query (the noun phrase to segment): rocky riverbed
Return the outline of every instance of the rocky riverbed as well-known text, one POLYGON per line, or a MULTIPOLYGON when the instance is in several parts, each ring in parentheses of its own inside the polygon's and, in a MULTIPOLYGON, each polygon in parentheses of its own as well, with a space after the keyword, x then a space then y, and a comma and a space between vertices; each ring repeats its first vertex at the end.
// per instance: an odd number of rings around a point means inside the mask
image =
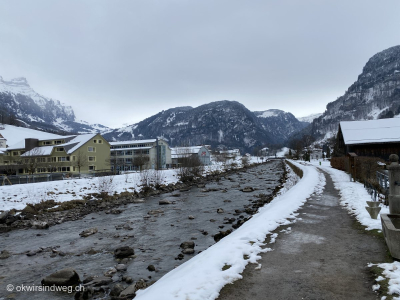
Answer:
POLYGON ((174 188, 169 192, 144 198, 133 197, 113 203, 99 202, 96 209, 96 201, 91 201, 92 210, 72 208, 72 212, 66 212, 49 214, 37 221, 50 223, 50 227, 46 229, 25 228, 13 231, 0 233, 0 299, 74 299, 74 293, 51 292, 27 292, 7 291, 6 286, 11 284, 15 287, 23 285, 38 286, 58 280, 48 275, 66 269, 63 273, 76 279, 76 275, 68 268, 72 268, 77 274, 86 287, 90 295, 76 294, 76 298, 88 296, 98 299, 117 299, 132 298, 136 289, 145 287, 158 279, 174 268, 210 246, 237 228, 262 206, 269 202, 282 184, 285 170, 281 161, 272 161, 265 164, 233 173, 209 178, 206 182, 174 188))

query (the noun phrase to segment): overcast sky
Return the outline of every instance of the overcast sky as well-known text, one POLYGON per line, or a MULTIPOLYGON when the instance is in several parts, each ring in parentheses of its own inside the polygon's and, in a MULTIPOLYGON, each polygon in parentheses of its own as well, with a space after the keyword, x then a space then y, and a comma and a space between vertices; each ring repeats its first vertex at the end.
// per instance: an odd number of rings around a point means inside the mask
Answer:
POLYGON ((315 0, 254 0, 158 0, 126 0, 91 1, 77 0, 0 0, 0 75, 6 80, 16 77, 26 77, 31 86, 40 94, 59 100, 73 107, 77 118, 114 127, 135 123, 164 109, 180 106, 195 106, 218 100, 237 100, 251 110, 280 109, 291 112, 298 117, 324 111, 327 103, 335 100, 356 80, 367 60, 376 53, 392 46, 400 45, 400 1, 338 0, 331 1, 315 0))

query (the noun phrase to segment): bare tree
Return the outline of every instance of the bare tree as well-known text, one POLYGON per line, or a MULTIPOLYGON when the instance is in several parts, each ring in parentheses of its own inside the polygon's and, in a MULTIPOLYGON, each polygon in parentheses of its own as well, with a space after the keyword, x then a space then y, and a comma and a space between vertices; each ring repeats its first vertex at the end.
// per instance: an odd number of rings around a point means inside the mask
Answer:
POLYGON ((196 177, 201 176, 204 170, 204 167, 199 157, 196 153, 191 153, 188 147, 183 147, 178 150, 178 163, 177 174, 179 178, 182 182, 191 181, 196 177))
POLYGON ((248 167, 249 165, 250 160, 248 156, 244 156, 241 158, 242 166, 244 167, 248 167))
POLYGON ((149 162, 149 156, 145 155, 142 150, 135 150, 137 151, 134 155, 133 162, 132 162, 135 167, 140 170, 142 170, 146 164, 147 165, 149 162))
POLYGON ((43 158, 43 153, 42 149, 38 148, 34 148, 24 154, 21 158, 21 161, 23 169, 30 175, 32 175, 37 172, 37 169, 45 166, 45 162, 46 158, 44 156, 43 158))
POLYGON ((78 168, 79 176, 80 179, 81 177, 81 168, 88 166, 88 159, 86 154, 85 154, 81 151, 79 151, 75 157, 75 160, 73 161, 73 165, 78 168))

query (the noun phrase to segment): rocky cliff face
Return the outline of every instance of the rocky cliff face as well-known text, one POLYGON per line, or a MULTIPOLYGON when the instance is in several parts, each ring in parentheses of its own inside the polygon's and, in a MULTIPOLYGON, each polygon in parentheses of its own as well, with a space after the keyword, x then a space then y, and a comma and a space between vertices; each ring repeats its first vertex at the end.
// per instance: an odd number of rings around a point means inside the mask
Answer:
POLYGON ((50 99, 35 92, 29 85, 25 78, 16 78, 6 82, 0 75, 0 110, 6 110, 13 113, 16 117, 24 122, 28 125, 39 129, 51 131, 62 131, 84 133, 98 132, 109 128, 101 125, 92 125, 82 121, 77 121, 72 107, 66 105, 57 100, 50 99))
POLYGON ((262 124, 259 119, 254 114, 241 104, 235 101, 217 101, 194 108, 190 107, 183 107, 175 108, 163 111, 134 125, 105 134, 105 137, 112 140, 138 138, 148 138, 163 137, 168 139, 171 145, 188 145, 209 144, 215 147, 219 145, 223 145, 229 148, 236 147, 240 148, 244 151, 249 151, 254 147, 261 146, 268 144, 273 143, 273 139, 269 132, 264 129, 262 124))
POLYGON ((395 46, 378 53, 369 59, 362 72, 358 77, 357 81, 349 87, 345 94, 327 105, 327 109, 323 115, 313 121, 312 126, 312 134, 320 139, 327 138, 336 133, 339 121, 364 120, 391 117, 400 114, 400 46, 395 46))
POLYGON ((301 130, 310 124, 309 123, 300 121, 291 113, 280 110, 275 109, 271 109, 266 111, 257 111, 253 113, 257 116, 263 127, 271 136, 275 144, 280 144, 285 143, 288 138, 293 134, 301 130))

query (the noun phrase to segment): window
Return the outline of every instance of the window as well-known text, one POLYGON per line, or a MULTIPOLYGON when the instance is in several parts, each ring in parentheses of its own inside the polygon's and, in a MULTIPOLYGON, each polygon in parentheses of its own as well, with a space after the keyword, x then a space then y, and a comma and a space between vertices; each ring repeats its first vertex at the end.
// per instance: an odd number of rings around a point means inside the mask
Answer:
POLYGON ((125 151, 125 155, 132 155, 132 151, 125 151))
POLYGON ((89 166, 89 170, 92 171, 96 170, 95 169, 95 166, 89 166))
POLYGON ((98 143, 101 144, 102 144, 102 140, 98 140, 98 143))
POLYGON ((50 141, 45 141, 44 140, 43 145, 50 145, 53 143, 50 141))
POLYGON ((69 172, 70 171, 70 167, 59 167, 57 168, 58 172, 69 172))
POLYGON ((64 149, 63 147, 57 147, 56 150, 57 152, 61 152, 65 150, 64 149))
POLYGON ((126 158, 125 161, 127 163, 132 163, 132 158, 126 158))
POLYGON ((46 162, 46 158, 37 158, 37 162, 40 163, 45 163, 46 162))
POLYGON ((13 157, 14 156, 17 156, 19 154, 18 151, 16 151, 12 152, 13 157))
POLYGON ((88 148, 88 152, 95 152, 96 150, 95 149, 97 148, 89 146, 88 148))
POLYGON ((96 157, 90 156, 89 155, 88 160, 89 162, 93 162, 96 161, 96 157))
POLYGON ((48 159, 47 157, 47 162, 56 162, 56 157, 49 157, 48 159))
POLYGON ((97 143, 97 140, 93 140, 94 143, 97 143))
POLYGON ((58 160, 56 161, 61 162, 70 161, 70 157, 58 157, 58 160))
POLYGON ((53 144, 62 144, 62 140, 57 140, 53 142, 55 143, 53 144))

